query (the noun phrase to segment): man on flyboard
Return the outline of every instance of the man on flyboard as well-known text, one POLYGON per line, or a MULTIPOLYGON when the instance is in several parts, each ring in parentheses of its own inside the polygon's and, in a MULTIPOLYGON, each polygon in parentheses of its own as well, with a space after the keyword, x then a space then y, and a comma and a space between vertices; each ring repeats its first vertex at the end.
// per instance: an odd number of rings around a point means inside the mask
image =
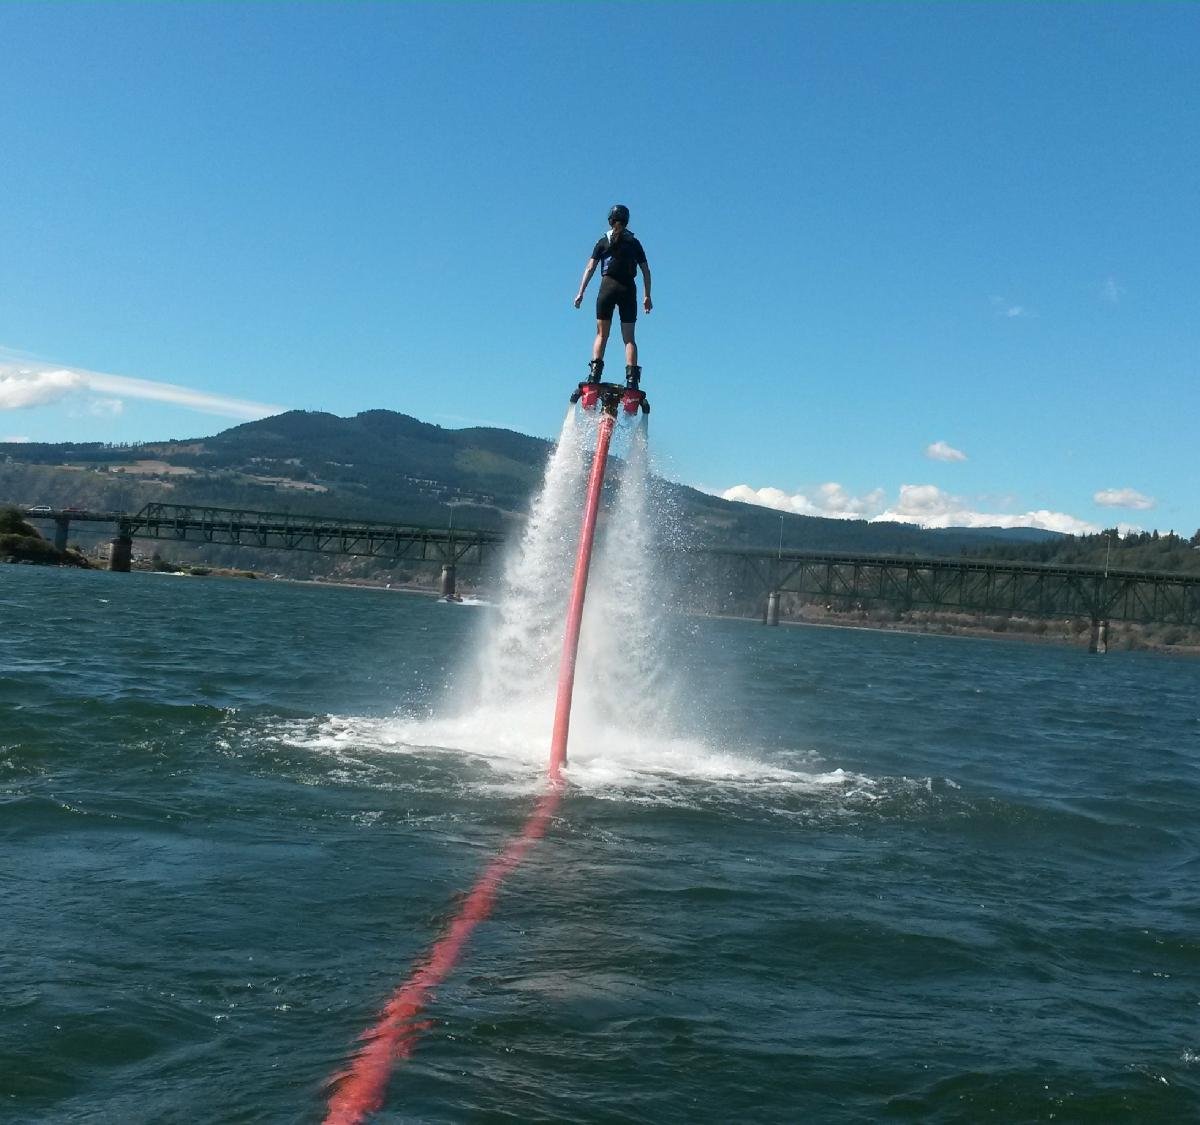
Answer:
POLYGON ((602 277, 596 303, 597 330, 587 384, 600 384, 604 365, 604 354, 611 329, 614 308, 619 310, 626 360, 626 387, 638 391, 641 373, 635 336, 637 313, 636 270, 641 269, 644 282, 643 308, 648 314, 652 310, 650 269, 641 243, 628 228, 630 212, 624 204, 615 204, 608 214, 609 230, 597 242, 586 265, 574 303, 575 309, 580 307, 589 281, 599 265, 602 277))

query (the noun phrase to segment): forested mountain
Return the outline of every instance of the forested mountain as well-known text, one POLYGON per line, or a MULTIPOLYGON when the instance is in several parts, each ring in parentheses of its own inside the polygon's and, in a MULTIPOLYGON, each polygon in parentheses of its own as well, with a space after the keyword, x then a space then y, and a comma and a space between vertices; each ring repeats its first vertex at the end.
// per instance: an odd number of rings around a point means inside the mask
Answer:
POLYGON ((545 441, 497 429, 447 430, 392 411, 377 410, 344 419, 327 413, 295 411, 240 425, 210 437, 127 446, 101 444, 11 444, 3 447, 10 463, 0 465, 0 499, 53 504, 68 498, 73 506, 130 509, 152 500, 404 521, 444 527, 451 505, 475 509, 458 515, 461 523, 492 528, 523 507, 539 476, 550 445, 545 441))
MULTIPOLYGON (((6 444, 0 453, 0 503, 133 511, 151 500, 405 522, 445 528, 452 515, 456 526, 512 530, 523 518, 552 446, 545 440, 495 428, 445 429, 390 410, 371 410, 346 419, 328 413, 295 411, 237 426, 209 437, 121 446, 100 443, 6 444)), ((694 543, 771 548, 781 545, 793 549, 920 554, 979 553, 990 545, 1021 544, 1063 539, 1053 533, 988 529, 925 530, 905 524, 883 524, 800 516, 726 500, 661 480, 657 486, 671 502, 662 506, 677 524, 672 533, 694 543)))
POLYGON ((1143 572, 1182 573, 1200 573, 1200 529, 1188 539, 1171 532, 1161 534, 1157 531, 1128 534, 1122 537, 1116 528, 1089 535, 1063 537, 1039 543, 988 545, 981 550, 980 556, 1038 562, 1050 565, 1082 565, 1143 572))

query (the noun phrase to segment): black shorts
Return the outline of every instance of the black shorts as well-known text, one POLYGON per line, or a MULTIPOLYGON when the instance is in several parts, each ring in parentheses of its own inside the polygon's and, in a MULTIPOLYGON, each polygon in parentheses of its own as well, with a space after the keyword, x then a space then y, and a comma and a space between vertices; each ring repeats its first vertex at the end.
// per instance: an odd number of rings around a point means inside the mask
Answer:
POLYGON ((637 290, 634 284, 625 285, 609 276, 602 279, 596 302, 596 320, 601 321, 612 321, 614 307, 619 309, 621 323, 634 323, 637 318, 637 290))

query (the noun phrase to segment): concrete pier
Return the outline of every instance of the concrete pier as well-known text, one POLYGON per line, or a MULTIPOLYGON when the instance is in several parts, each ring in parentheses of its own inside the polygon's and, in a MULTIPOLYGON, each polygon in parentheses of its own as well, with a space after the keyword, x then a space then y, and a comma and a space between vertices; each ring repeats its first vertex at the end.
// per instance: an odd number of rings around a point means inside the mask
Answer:
POLYGON ((441 584, 440 588, 442 597, 454 597, 456 594, 456 567, 452 564, 443 564, 441 574, 441 584))
POLYGON ((130 572, 132 556, 132 536, 119 536, 112 541, 110 559, 110 571, 126 573, 130 572))
POLYGON ((778 626, 779 622, 779 611, 780 593, 777 591, 771 591, 768 595, 764 620, 764 624, 771 626, 778 626))

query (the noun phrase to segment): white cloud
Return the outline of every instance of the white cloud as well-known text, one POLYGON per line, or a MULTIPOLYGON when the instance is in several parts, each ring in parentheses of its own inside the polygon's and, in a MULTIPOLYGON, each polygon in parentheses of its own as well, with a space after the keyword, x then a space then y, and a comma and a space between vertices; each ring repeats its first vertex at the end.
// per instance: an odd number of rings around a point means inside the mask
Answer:
POLYGON ((1121 287, 1115 278, 1110 275, 1105 279, 1100 291, 1100 298, 1107 303, 1112 304, 1118 304, 1125 293, 1125 289, 1121 287))
POLYGON ((55 402, 80 389, 86 384, 80 373, 64 369, 31 370, 27 369, 9 369, 0 365, 0 409, 21 409, 45 405, 55 402))
POLYGON ((851 519, 868 517, 882 507, 885 497, 883 489, 876 489, 862 497, 853 497, 837 482, 828 482, 818 486, 810 494, 800 493, 789 494, 777 488, 767 487, 755 489, 744 483, 719 493, 723 499, 756 504, 786 512, 830 518, 851 519))
POLYGON ((27 436, 0 436, 0 444, 5 443, 29 443, 32 439, 27 436))
POLYGON ((831 482, 820 486, 810 493, 789 493, 774 487, 752 488, 747 485, 739 485, 719 493, 724 499, 757 504, 782 511, 821 517, 909 523, 928 528, 1030 527, 1073 534, 1096 532, 1099 528, 1085 520, 1067 514, 1043 509, 1018 513, 977 511, 968 501, 945 492, 934 485, 901 484, 897 501, 888 505, 884 489, 876 489, 861 497, 850 496, 840 485, 831 482))
POLYGON ((1106 507, 1118 507, 1139 510, 1147 510, 1156 507, 1157 501, 1131 488, 1105 489, 1096 492, 1093 497, 1094 502, 1098 505, 1106 507))
POLYGON ((89 395, 88 410, 108 417, 123 410, 123 399, 133 398, 167 403, 199 412, 244 420, 254 420, 283 412, 287 407, 213 394, 165 382, 152 381, 76 368, 68 368, 17 357, 0 349, 0 410, 25 408, 48 405, 72 395, 89 395))
POLYGON ((925 455, 928 459, 946 462, 960 462, 968 459, 965 453, 951 446, 944 441, 938 441, 926 447, 925 455))
POLYGON ((1009 528, 1026 527, 1076 534, 1098 531, 1095 525, 1071 515, 1043 509, 1016 514, 976 511, 963 499, 944 492, 936 486, 902 484, 897 504, 874 517, 873 522, 893 521, 911 523, 930 528, 964 527, 968 528, 995 527, 1009 528))

